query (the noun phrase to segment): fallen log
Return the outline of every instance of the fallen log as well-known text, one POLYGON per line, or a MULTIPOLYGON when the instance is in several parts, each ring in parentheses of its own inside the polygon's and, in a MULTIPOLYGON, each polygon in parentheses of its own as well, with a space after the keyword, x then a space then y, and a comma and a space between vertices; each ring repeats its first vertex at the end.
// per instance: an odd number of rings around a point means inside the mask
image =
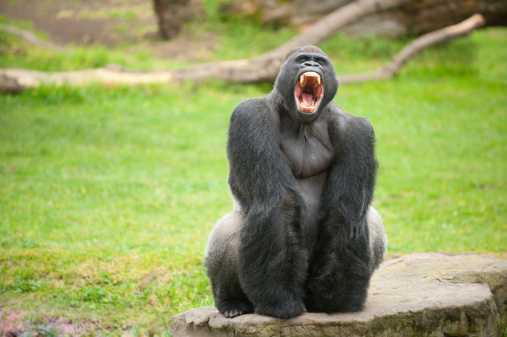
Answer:
MULTIPOLYGON (((285 55, 293 47, 306 44, 318 44, 331 35, 310 36, 316 25, 325 24, 320 21, 280 47, 268 53, 252 59, 225 61, 204 64, 186 68, 161 71, 133 71, 118 69, 102 68, 65 72, 46 72, 22 69, 0 69, 0 90, 7 92, 18 92, 28 88, 36 87, 43 83, 79 85, 98 83, 109 85, 125 84, 130 85, 153 83, 165 83, 187 81, 199 82, 211 78, 216 78, 223 81, 248 83, 263 82, 270 82, 274 80, 285 55)), ((456 25, 450 26, 421 36, 402 49, 387 65, 378 71, 362 74, 337 76, 341 84, 386 79, 395 76, 407 61, 416 54, 427 47, 458 37, 463 36, 484 25, 484 18, 478 13, 468 19, 456 25)), ((343 22, 349 20, 347 13, 343 14, 346 6, 339 10, 342 19, 334 18, 343 22)), ((355 18, 359 16, 360 9, 353 9, 349 11, 356 11, 355 18)), ((375 2, 370 0, 358 1, 366 3, 375 2)), ((335 23, 334 29, 338 29, 339 24, 335 23)), ((400 0, 392 0, 391 3, 400 2, 400 0)), ((332 12, 329 16, 337 14, 332 12)))
MULTIPOLYGON (((476 13, 482 14, 486 21, 487 26, 507 26, 507 1, 501 0, 410 0, 401 5, 381 12, 375 12, 361 18, 342 28, 342 32, 356 36, 366 36, 373 34, 385 37, 412 36, 416 37, 460 22, 476 13)), ((225 15, 240 16, 249 16, 254 17, 266 24, 287 25, 298 26, 311 24, 317 21, 322 17, 339 8, 357 0, 326 0, 322 1, 290 0, 279 1, 267 0, 232 0, 226 5, 220 6, 225 15)))

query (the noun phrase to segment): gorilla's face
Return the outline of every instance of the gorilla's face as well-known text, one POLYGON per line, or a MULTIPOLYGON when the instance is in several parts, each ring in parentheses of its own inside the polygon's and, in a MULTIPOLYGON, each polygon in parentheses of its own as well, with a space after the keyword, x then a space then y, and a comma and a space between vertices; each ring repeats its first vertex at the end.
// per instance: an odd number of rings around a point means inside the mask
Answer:
POLYGON ((332 100, 336 93, 338 86, 333 67, 329 59, 319 48, 311 46, 294 49, 288 54, 275 83, 275 89, 281 93, 286 107, 294 118, 296 118, 305 123, 313 122, 325 106, 332 100))

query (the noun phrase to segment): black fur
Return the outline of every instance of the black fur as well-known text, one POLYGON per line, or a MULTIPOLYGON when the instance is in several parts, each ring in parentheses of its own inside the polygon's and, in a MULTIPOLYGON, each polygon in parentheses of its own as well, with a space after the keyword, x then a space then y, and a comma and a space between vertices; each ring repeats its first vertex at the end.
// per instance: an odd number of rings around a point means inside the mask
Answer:
POLYGON ((236 108, 231 118, 228 147, 228 154, 230 166, 229 184, 232 192, 240 201, 246 218, 240 233, 239 262, 239 279, 243 289, 254 306, 257 313, 283 318, 295 317, 304 310, 303 297, 307 266, 307 252, 301 249, 301 240, 300 217, 302 201, 296 188, 296 183, 287 160, 277 144, 277 123, 271 117, 273 112, 268 100, 247 100, 236 108))
MULTIPOLYGON (((285 319, 300 315, 303 311, 346 312, 362 310, 372 272, 380 260, 373 257, 384 252, 383 240, 380 252, 372 252, 367 217, 373 194, 377 164, 374 155, 374 130, 366 120, 345 113, 332 100, 336 93, 338 86, 333 67, 326 55, 318 47, 308 46, 290 51, 281 69, 272 92, 263 98, 247 100, 237 106, 231 117, 227 150, 230 166, 229 183, 233 196, 239 201, 241 222, 235 235, 222 239, 218 233, 211 235, 206 262, 217 307, 228 318, 254 311, 257 313, 285 319), (299 111, 294 96, 294 89, 300 75, 306 71, 318 72, 324 86, 324 97, 314 113, 308 114, 299 111), (313 157, 323 161, 317 165, 311 177, 299 177, 294 171, 294 161, 306 166, 313 157), (310 150, 313 143, 332 152, 332 158, 329 162, 310 150), (292 150, 299 150, 295 144, 302 144, 301 156, 291 159, 282 149, 282 142, 292 150), (302 187, 312 183, 314 178, 322 192, 313 193, 302 187), (312 213, 308 200, 317 202, 318 210, 312 213)), ((238 220, 221 220, 226 228, 238 220)))

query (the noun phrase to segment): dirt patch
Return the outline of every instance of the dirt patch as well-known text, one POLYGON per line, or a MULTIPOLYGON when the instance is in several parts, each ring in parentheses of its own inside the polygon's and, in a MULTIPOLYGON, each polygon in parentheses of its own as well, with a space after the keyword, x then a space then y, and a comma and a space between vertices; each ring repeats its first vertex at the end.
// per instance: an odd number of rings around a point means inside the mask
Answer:
POLYGON ((113 46, 119 43, 129 43, 136 42, 148 34, 156 36, 157 24, 150 1, 143 0, 102 0, 63 1, 45 0, 10 0, 0 2, 0 12, 10 18, 18 20, 27 20, 32 22, 35 29, 44 32, 53 43, 63 45, 71 44, 82 45, 90 45, 97 44, 109 46, 113 46))
POLYGON ((19 309, 15 310, 3 310, 0 306, 0 336, 12 337, 21 336, 33 337, 46 336, 87 336, 94 335, 95 332, 104 328, 99 321, 73 322, 72 320, 63 318, 50 318, 34 321, 27 318, 27 312, 19 309))
POLYGON ((78 46, 97 45, 112 47, 120 44, 133 46, 128 50, 148 49, 153 51, 157 57, 167 59, 184 59, 188 61, 199 61, 205 59, 218 41, 218 37, 210 33, 200 37, 196 37, 190 32, 184 32, 171 41, 164 41, 159 37, 156 17, 153 8, 152 2, 147 0, 44 0, 2 0, 0 4, 0 14, 12 19, 30 21, 36 31, 45 33, 51 42, 59 46, 80 45, 78 46))
POLYGON ((12 310, 4 311, 0 307, 0 335, 3 336, 12 336, 12 335, 16 336, 16 333, 24 328, 23 320, 25 316, 25 312, 21 310, 12 310))
POLYGON ((145 49, 147 48, 153 51, 155 56, 162 59, 176 59, 188 62, 194 62, 211 61, 211 53, 216 47, 219 42, 219 38, 214 34, 210 32, 206 33, 203 37, 196 38, 191 32, 182 32, 175 38, 169 41, 148 41, 142 45, 135 45, 128 49, 134 51, 145 49))

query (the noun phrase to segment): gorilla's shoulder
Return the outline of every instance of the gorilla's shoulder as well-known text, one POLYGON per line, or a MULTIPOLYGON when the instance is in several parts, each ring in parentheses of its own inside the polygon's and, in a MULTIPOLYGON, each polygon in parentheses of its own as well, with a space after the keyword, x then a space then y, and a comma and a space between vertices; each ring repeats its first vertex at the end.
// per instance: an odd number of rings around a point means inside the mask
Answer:
POLYGON ((244 123, 260 123, 273 122, 272 118, 274 116, 272 112, 273 107, 269 100, 266 96, 261 98, 253 98, 247 99, 238 104, 235 108, 231 116, 231 123, 235 122, 244 123))
POLYGON ((330 106, 330 113, 328 114, 329 122, 332 125, 336 128, 339 129, 343 136, 351 136, 358 137, 363 136, 367 138, 374 137, 374 130, 372 125, 366 118, 350 114, 346 112, 339 106, 335 103, 330 106))
POLYGON ((260 106, 265 105, 264 100, 264 98, 251 98, 243 100, 241 103, 238 104, 234 110, 235 113, 237 110, 242 111, 259 108, 260 106))

